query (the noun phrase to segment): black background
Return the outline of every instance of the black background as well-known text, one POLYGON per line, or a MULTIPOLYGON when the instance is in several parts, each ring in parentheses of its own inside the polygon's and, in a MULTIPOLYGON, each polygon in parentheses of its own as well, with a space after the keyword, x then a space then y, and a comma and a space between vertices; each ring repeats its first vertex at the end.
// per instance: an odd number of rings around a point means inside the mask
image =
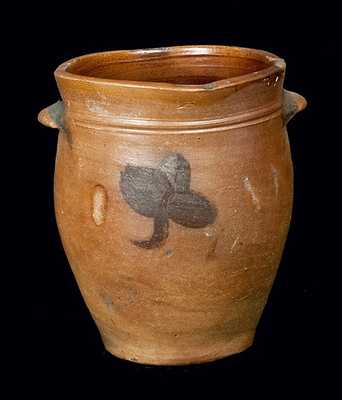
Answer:
POLYGON ((337 265, 330 251, 330 213, 336 194, 335 172, 338 158, 337 147, 334 142, 337 134, 334 109, 337 100, 336 87, 340 77, 337 60, 337 30, 335 17, 338 13, 328 4, 265 3, 228 2, 215 4, 199 3, 193 9, 171 3, 164 3, 147 10, 145 6, 130 4, 127 11, 115 4, 85 4, 72 13, 69 5, 49 4, 36 10, 34 17, 25 22, 20 43, 20 58, 24 60, 28 78, 20 81, 21 93, 28 98, 22 116, 26 136, 21 138, 21 149, 25 162, 21 170, 21 196, 25 196, 25 231, 22 256, 30 267, 23 276, 29 290, 26 299, 28 311, 26 345, 32 352, 28 359, 25 374, 29 373, 32 387, 37 389, 47 382, 49 388, 67 388, 72 383, 87 389, 91 385, 114 394, 123 384, 127 393, 147 385, 152 392, 158 388, 208 388, 213 391, 219 388, 228 396, 232 387, 238 385, 243 390, 250 388, 264 394, 281 392, 287 388, 297 386, 308 392, 321 386, 335 353, 329 333, 331 324, 326 303, 325 278, 337 265), (70 269, 57 232, 53 204, 53 178, 57 131, 45 128, 37 122, 36 115, 40 110, 56 101, 59 96, 53 75, 54 69, 66 59, 96 51, 167 46, 185 44, 224 44, 264 49, 280 56, 288 62, 285 87, 304 95, 308 101, 308 108, 293 119, 288 127, 295 172, 295 198, 292 224, 278 275, 258 328, 254 346, 243 353, 207 365, 183 367, 151 367, 134 364, 114 358, 105 352, 98 332, 85 306, 70 269))

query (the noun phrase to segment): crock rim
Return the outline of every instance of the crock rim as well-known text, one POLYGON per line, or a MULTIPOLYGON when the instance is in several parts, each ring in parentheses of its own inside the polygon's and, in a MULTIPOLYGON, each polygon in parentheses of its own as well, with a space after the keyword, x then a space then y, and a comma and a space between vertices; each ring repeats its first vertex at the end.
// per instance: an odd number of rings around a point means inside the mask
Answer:
POLYGON ((115 88, 125 87, 126 88, 134 88, 158 90, 170 90, 188 92, 214 91, 260 80, 278 74, 285 72, 286 64, 284 60, 275 54, 262 50, 244 47, 221 45, 186 45, 184 46, 176 46, 126 50, 116 50, 90 53, 67 60, 57 67, 54 73, 57 79, 82 82, 91 85, 107 86, 115 88), (133 62, 144 59, 148 61, 148 55, 153 56, 149 59, 154 59, 157 55, 163 56, 192 55, 228 55, 232 53, 238 54, 243 58, 249 58, 246 56, 256 56, 259 61, 265 62, 268 66, 257 71, 233 77, 202 84, 181 84, 162 82, 155 82, 101 78, 78 74, 67 71, 70 67, 91 57, 97 57, 112 55, 125 57, 139 56, 133 60, 127 60, 127 62, 133 62))

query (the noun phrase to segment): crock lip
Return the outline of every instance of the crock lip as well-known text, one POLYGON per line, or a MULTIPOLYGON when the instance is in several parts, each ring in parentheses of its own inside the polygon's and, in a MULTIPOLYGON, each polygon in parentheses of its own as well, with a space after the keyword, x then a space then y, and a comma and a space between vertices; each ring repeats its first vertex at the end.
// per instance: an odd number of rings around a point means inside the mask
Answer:
POLYGON ((183 46, 178 46, 125 50, 120 50, 97 52, 87 54, 70 59, 58 66, 54 73, 57 79, 82 82, 92 85, 103 85, 115 88, 136 88, 158 90, 170 90, 186 92, 192 92, 211 91, 226 88, 264 79, 270 76, 283 73, 286 67, 285 61, 275 54, 262 50, 244 47, 221 45, 187 45, 183 46), (212 55, 227 54, 232 51, 238 53, 244 53, 246 56, 251 55, 261 56, 269 66, 258 71, 233 77, 215 81, 209 83, 189 85, 190 84, 178 84, 162 82, 154 82, 142 81, 111 79, 100 78, 77 74, 67 71, 68 68, 77 62, 90 57, 114 54, 120 56, 130 56, 135 55, 143 57, 154 56, 165 53, 169 55, 204 54, 212 55))

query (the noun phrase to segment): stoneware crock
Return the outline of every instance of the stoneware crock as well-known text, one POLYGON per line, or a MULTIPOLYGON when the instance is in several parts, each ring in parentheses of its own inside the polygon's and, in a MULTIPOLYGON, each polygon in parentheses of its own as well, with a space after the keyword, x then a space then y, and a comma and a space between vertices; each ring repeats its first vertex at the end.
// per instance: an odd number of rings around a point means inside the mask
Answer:
POLYGON ((243 351, 252 345, 256 328, 276 274, 289 228, 293 194, 293 172, 286 125, 295 114, 306 107, 305 98, 283 89, 285 62, 275 55, 259 50, 222 46, 183 46, 179 47, 97 53, 75 58, 58 67, 54 74, 63 100, 39 112, 39 121, 49 127, 59 129, 55 176, 55 206, 58 225, 64 248, 83 297, 98 327, 106 349, 115 356, 140 363, 163 365, 202 363, 243 351))

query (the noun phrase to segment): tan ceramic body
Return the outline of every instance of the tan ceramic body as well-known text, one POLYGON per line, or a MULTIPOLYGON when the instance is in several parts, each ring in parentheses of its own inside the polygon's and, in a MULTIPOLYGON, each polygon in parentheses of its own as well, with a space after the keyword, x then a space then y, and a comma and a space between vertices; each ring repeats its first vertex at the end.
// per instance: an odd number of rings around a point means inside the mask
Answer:
POLYGON ((219 88, 207 83, 195 89, 178 89, 178 85, 162 85, 158 89, 131 84, 112 86, 103 81, 95 88, 92 83, 70 79, 57 70, 56 77, 65 105, 64 127, 59 134, 55 176, 55 206, 58 225, 67 256, 85 301, 99 329, 107 350, 118 357, 149 364, 183 364, 209 361, 242 351, 252 344, 256 328, 276 274, 287 235, 291 214, 293 191, 293 172, 288 138, 282 111, 284 70, 280 68, 274 78, 261 77, 255 81, 219 88), (131 241, 149 238, 152 233, 152 220, 137 213, 124 201, 119 185, 121 173, 127 165, 156 168, 162 159, 173 153, 182 154, 191 165, 191 189, 206 196, 216 207, 217 217, 214 223, 199 229, 186 228, 171 221, 168 238, 160 248, 145 249, 135 246, 131 241))

